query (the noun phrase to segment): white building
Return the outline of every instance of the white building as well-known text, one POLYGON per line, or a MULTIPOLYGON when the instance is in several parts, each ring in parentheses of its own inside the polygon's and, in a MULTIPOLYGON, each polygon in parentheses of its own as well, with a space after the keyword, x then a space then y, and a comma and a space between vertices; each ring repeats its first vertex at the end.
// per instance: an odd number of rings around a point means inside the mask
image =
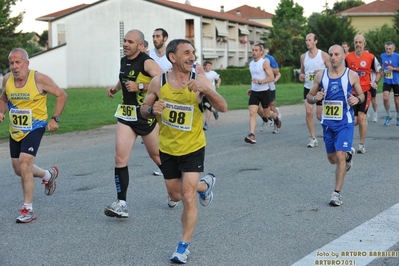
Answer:
POLYGON ((252 44, 260 41, 261 35, 268 31, 268 26, 234 15, 226 13, 222 10, 217 12, 192 6, 164 0, 101 0, 89 5, 84 4, 44 16, 36 20, 47 21, 49 25, 49 50, 31 56, 31 68, 47 74, 54 79, 61 88, 90 87, 105 87, 115 85, 118 79, 120 59, 123 55, 123 39, 126 32, 132 29, 141 29, 152 49, 152 35, 155 28, 163 28, 169 33, 169 39, 184 38, 191 40, 197 51, 198 61, 210 60, 216 68, 220 66, 246 66, 252 57, 252 44))

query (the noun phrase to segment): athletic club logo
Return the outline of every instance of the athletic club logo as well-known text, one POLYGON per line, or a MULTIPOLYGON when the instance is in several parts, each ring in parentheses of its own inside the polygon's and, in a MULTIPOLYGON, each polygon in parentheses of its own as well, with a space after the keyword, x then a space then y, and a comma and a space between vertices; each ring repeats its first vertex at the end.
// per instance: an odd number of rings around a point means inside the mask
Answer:
POLYGON ((364 61, 361 61, 360 64, 361 67, 364 67, 368 64, 364 61))

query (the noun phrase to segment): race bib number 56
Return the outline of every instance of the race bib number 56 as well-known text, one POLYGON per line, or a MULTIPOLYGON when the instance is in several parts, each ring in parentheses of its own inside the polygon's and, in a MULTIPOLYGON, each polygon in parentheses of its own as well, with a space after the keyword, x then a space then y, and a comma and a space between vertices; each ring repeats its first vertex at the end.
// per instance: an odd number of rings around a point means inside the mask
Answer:
POLYGON ((114 116, 123 120, 128 121, 137 121, 137 117, 136 106, 134 105, 129 105, 119 104, 116 111, 114 116))
POLYGON ((162 123, 170 127, 172 127, 179 130, 187 131, 191 131, 192 127, 193 118, 194 110, 194 106, 190 105, 186 105, 173 103, 165 102, 165 107, 166 107, 163 111, 161 116, 162 120, 162 123))

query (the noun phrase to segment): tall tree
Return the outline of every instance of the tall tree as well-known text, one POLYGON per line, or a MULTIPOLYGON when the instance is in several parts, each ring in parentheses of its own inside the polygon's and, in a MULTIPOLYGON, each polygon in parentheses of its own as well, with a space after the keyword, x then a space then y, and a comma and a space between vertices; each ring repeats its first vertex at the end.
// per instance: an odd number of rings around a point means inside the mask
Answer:
POLYGON ((16 29, 22 22, 24 13, 21 13, 14 17, 11 17, 11 7, 16 4, 16 2, 22 0, 0 0, 0 37, 1 35, 0 42, 0 72, 5 73, 7 72, 8 64, 8 54, 13 48, 18 47, 21 43, 21 31, 17 33, 16 29))
POLYGON ((308 32, 312 32, 318 36, 318 40, 317 47, 322 50, 327 52, 330 47, 335 44, 340 44, 344 41, 351 43, 353 39, 356 34, 356 30, 354 28, 351 24, 351 21, 347 18, 340 18, 335 14, 324 14, 314 13, 309 17, 308 28, 308 32))
POLYGON ((275 11, 275 15, 272 19, 273 26, 270 30, 270 34, 266 38, 266 46, 269 47, 270 52, 276 59, 281 66, 287 65, 288 66, 299 66, 300 56, 303 51, 305 44, 302 39, 304 26, 306 25, 307 20, 303 15, 304 10, 302 6, 299 5, 292 0, 281 0, 275 11))

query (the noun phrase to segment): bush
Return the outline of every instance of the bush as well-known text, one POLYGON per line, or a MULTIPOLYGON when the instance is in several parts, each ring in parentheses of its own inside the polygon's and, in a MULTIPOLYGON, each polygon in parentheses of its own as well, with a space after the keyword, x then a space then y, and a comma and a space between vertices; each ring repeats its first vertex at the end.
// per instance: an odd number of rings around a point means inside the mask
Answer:
MULTIPOLYGON (((228 67, 227 69, 223 70, 216 70, 222 80, 222 84, 225 85, 233 85, 250 84, 251 82, 251 77, 250 73, 249 68, 237 67, 228 67)), ((295 80, 293 67, 283 67, 285 68, 280 68, 281 77, 278 83, 285 84, 295 82, 299 81, 296 78, 295 80)))

